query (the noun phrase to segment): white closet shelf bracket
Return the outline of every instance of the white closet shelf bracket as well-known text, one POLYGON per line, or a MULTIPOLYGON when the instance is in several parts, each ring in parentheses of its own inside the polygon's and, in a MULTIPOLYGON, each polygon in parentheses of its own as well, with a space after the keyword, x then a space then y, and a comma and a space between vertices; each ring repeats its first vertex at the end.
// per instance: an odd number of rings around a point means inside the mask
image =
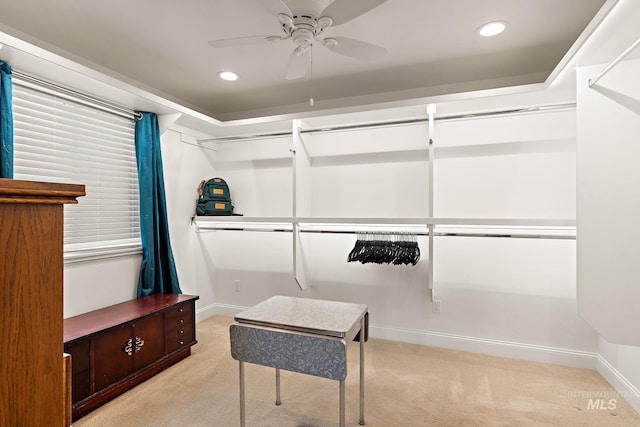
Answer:
POLYGON ((629 47, 610 63, 597 75, 592 79, 588 79, 588 86, 591 87, 595 85, 598 81, 627 56, 640 45, 640 38, 639 38, 629 46, 629 47))

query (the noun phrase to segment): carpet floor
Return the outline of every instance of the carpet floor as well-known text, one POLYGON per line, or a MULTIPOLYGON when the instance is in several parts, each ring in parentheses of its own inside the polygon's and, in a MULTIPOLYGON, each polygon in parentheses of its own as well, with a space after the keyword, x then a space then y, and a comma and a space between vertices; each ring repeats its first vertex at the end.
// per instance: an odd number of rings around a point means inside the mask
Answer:
MULTIPOLYGON (((365 422, 370 427, 421 426, 581 426, 640 426, 640 415, 595 371, 373 339, 365 344, 365 422)), ((232 318, 215 316, 196 324, 198 344, 193 347, 191 356, 73 423, 73 427, 162 427, 239 426, 238 362, 230 358, 229 328, 232 318)), ((327 379, 281 371, 281 406, 275 406, 275 369, 245 363, 246 405, 246 426, 283 427, 338 427, 339 405, 339 382, 327 379)), ((346 382, 346 425, 358 426, 359 396, 359 346, 355 343, 348 348, 348 374, 346 382)))

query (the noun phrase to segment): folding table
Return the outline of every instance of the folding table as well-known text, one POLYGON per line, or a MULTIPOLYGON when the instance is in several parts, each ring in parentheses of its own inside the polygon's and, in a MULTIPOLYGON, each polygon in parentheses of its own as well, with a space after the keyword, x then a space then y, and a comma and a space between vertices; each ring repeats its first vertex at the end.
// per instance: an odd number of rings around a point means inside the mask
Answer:
POLYGON ((359 424, 364 426, 364 343, 368 337, 368 309, 366 305, 341 302, 281 296, 274 296, 236 315, 230 329, 231 354, 234 359, 239 361, 240 399, 240 426, 245 427, 245 405, 244 362, 276 368, 276 405, 280 405, 280 369, 327 378, 339 381, 340 405, 340 427, 345 426, 345 380, 347 373, 347 347, 355 338, 360 342, 360 413, 359 424))

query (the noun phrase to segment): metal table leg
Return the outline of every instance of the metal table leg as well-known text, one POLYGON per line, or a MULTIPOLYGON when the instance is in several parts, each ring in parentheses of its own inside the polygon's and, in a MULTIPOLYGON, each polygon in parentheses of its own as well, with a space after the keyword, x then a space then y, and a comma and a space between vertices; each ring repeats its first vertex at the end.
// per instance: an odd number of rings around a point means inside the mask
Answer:
POLYGON ((365 331, 365 316, 363 316, 361 320, 360 339, 359 343, 360 345, 360 412, 359 425, 365 425, 364 414, 364 353, 365 331))
POLYGON ((275 405, 279 406, 280 404, 281 406, 280 391, 280 369, 278 368, 276 368, 276 398, 275 405))
POLYGON ((342 380, 339 385, 340 391, 340 421, 339 423, 340 427, 345 427, 345 382, 346 381, 342 380))
POLYGON ((239 361, 239 371, 240 393, 240 426, 245 427, 245 398, 244 375, 244 362, 239 361))

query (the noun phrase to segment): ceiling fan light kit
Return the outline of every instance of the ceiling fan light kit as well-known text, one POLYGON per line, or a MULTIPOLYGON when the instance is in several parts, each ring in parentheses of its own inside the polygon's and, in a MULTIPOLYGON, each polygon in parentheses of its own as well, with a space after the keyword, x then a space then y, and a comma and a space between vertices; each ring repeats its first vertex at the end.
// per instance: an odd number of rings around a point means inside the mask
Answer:
POLYGON ((282 0, 280 6, 287 12, 277 13, 277 17, 284 36, 271 35, 267 36, 249 36, 227 39, 213 40, 208 43, 211 47, 222 48, 264 42, 276 43, 291 38, 295 46, 289 57, 286 73, 286 78, 290 80, 305 77, 309 68, 307 59, 308 48, 312 47, 315 40, 320 45, 336 53, 349 57, 366 61, 378 59, 386 54, 385 48, 362 41, 344 37, 338 37, 320 38, 321 33, 328 29, 345 23, 363 14, 385 2, 387 0, 282 0))

